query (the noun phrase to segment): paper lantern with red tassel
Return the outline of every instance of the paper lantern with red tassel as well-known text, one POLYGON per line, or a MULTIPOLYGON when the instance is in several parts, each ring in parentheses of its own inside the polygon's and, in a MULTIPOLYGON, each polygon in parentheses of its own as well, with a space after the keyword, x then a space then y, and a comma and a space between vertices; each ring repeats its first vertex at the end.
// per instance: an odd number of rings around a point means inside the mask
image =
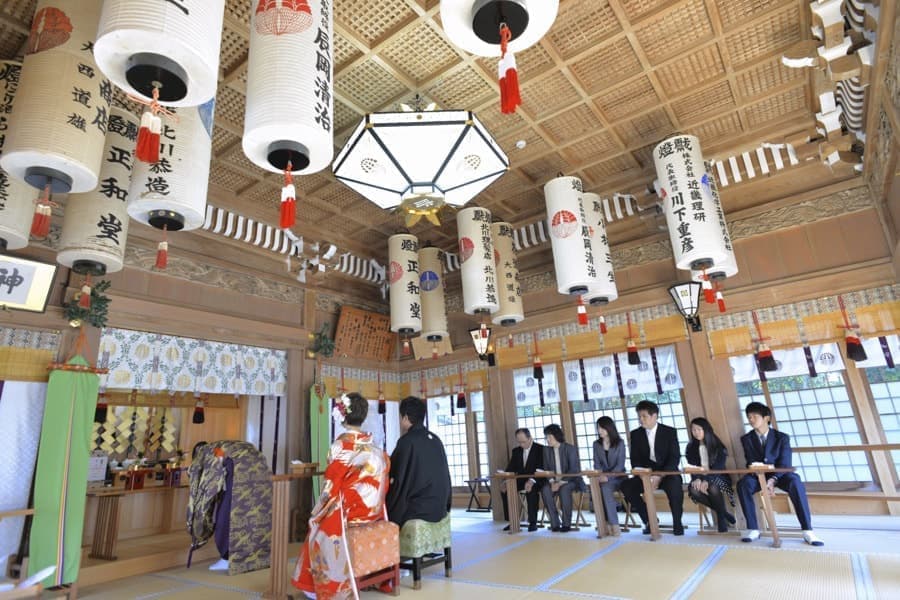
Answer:
POLYGON ((577 296, 577 316, 578 324, 584 326, 588 325, 588 318, 587 311, 581 296, 577 296))
POLYGON ((292 168, 292 163, 289 161, 284 172, 284 185, 281 192, 280 228, 287 229, 292 228, 296 221, 296 190, 293 183, 292 168))
POLYGON ((716 302, 716 298, 714 290, 711 282, 709 277, 706 273, 704 268, 703 273, 703 277, 701 281, 705 302, 708 304, 712 304, 716 302))
POLYGON ((514 55, 508 46, 512 34, 506 23, 501 23, 499 30, 501 42, 501 58, 498 65, 501 102, 501 114, 513 114, 521 103, 516 63, 514 55))
MULTIPOLYGON (((160 138, 162 126, 161 118, 153 112, 152 106, 147 108, 142 115, 135 150, 135 158, 146 163, 157 163, 159 160, 160 138)), ((154 103, 158 97, 158 90, 154 89, 154 103)))
MULTIPOLYGON (((28 245, 31 227, 34 217, 33 188, 23 181, 8 175, 4 170, 0 168, 0 239, 0 251, 21 249, 28 245)), ((8 114, 12 112, 14 99, 17 91, 21 70, 21 64, 14 61, 0 61, 0 71, 7 75, 0 80, 0 114, 8 114)), ((0 157, 4 149, 5 137, 0 135, 0 157)))

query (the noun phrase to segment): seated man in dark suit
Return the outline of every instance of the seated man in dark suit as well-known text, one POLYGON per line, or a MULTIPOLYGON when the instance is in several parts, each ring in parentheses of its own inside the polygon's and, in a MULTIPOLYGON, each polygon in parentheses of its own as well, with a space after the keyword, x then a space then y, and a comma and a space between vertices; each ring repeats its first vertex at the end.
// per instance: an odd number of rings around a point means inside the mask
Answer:
MULTIPOLYGON (((515 433, 518 446, 512 450, 511 457, 505 471, 521 475, 533 475, 537 469, 543 469, 543 454, 544 446, 533 441, 529 428, 519 428, 515 433)), ((516 480, 517 489, 520 491, 524 490, 527 504, 529 531, 537 531, 537 517, 539 486, 534 478, 516 480)), ((509 521, 508 510, 508 500, 506 492, 502 492, 504 516, 505 520, 509 521)), ((508 531, 510 526, 508 524, 503 531, 508 531)))
MULTIPOLYGON (((658 471, 679 471, 681 454, 676 432, 674 428, 658 423, 659 408, 657 404, 651 401, 644 400, 637 403, 636 410, 642 426, 630 432, 630 456, 632 468, 643 468, 658 471)), ((657 489, 662 489, 667 496, 673 519, 673 533, 677 536, 685 535, 682 523, 683 501, 682 479, 680 475, 654 476, 650 479, 653 489, 644 491, 642 479, 633 477, 623 482, 620 488, 626 500, 630 503, 632 511, 637 511, 644 524, 643 534, 650 534, 647 510, 642 494, 646 492, 652 493, 657 489)))
POLYGON ((551 522, 551 531, 558 532, 567 532, 571 530, 571 520, 573 504, 572 497, 574 491, 585 491, 584 481, 580 475, 565 476, 565 474, 572 474, 581 472, 577 448, 573 445, 565 442, 565 437, 560 425, 552 424, 545 427, 544 431, 547 443, 543 450, 543 464, 545 470, 563 476, 550 478, 541 483, 541 495, 551 522), (562 512, 562 521, 557 510, 554 498, 555 494, 559 496, 562 512))
MULTIPOLYGON (((748 468, 753 463, 771 464, 778 468, 792 468, 792 456, 789 436, 770 427, 771 412, 767 405, 757 402, 751 402, 746 406, 745 411, 749 423, 753 429, 741 437, 741 441, 748 468)), ((795 472, 767 474, 767 489, 762 492, 772 495, 776 486, 787 492, 797 515, 803 534, 803 538, 806 543, 815 546, 821 546, 825 543, 817 537, 812 530, 810 511, 804 484, 795 472)), ((748 529, 742 536, 742 541, 751 542, 759 538, 758 524, 754 494, 761 491, 758 477, 754 474, 746 474, 738 481, 737 488, 740 504, 746 520, 748 529)))
POLYGON ((400 403, 401 428, 402 434, 390 459, 390 480, 385 502, 389 520, 401 526, 408 520, 419 519, 434 523, 440 522, 451 510, 452 488, 447 456, 441 440, 423 426, 427 410, 425 401, 411 395, 400 403))

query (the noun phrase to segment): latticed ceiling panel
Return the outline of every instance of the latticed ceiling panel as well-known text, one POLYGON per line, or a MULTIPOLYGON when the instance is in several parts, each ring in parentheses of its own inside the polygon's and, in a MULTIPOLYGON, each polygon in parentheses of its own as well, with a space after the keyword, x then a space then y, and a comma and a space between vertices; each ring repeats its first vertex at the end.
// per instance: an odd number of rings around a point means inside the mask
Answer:
POLYGON ((227 26, 224 26, 221 38, 220 61, 220 69, 222 73, 229 73, 233 70, 240 67, 246 61, 249 48, 249 44, 247 39, 243 33, 234 30, 227 26))
POLYGON ((211 165, 210 170, 210 180, 220 186, 227 189, 237 191, 243 190, 255 182, 256 180, 239 173, 221 164, 214 161, 211 165))
POLYGON ((633 159, 626 155, 621 155, 587 168, 583 172, 594 184, 598 184, 606 179, 614 178, 637 167, 633 159))
POLYGON ((697 50, 672 60, 658 67, 655 71, 656 76, 666 94, 670 96, 674 96, 694 89, 698 86, 722 77, 727 73, 724 64, 719 48, 717 44, 710 44, 697 50))
POLYGON ((661 100, 656 93, 648 77, 642 75, 595 98, 595 103, 607 120, 612 121, 630 116, 659 105, 661 100))
POLYGON ((520 167, 523 173, 535 184, 542 185, 559 173, 565 173, 571 170, 567 162, 558 153, 552 153, 537 160, 535 160, 520 167))
POLYGON ((334 99, 334 126, 336 131, 341 131, 348 128, 354 128, 361 121, 362 116, 338 99, 334 99))
POLYGON ((559 145, 581 136, 586 132, 595 131, 603 125, 593 110, 586 104, 582 104, 548 119, 540 124, 559 145))
POLYGON ((727 30, 734 27, 739 27, 761 15, 769 13, 785 5, 797 5, 793 0, 716 0, 716 6, 724 28, 727 30))
POLYGON ((521 90, 522 104, 523 109, 529 114, 539 118, 552 114, 579 101, 580 97, 576 89, 561 72, 556 72, 548 76, 523 86, 521 90))
POLYGON ((459 56, 452 46, 431 26, 426 23, 422 23, 407 32, 404 36, 393 39, 382 51, 383 56, 417 82, 422 82, 443 71, 458 62, 459 56))
POLYGON ((637 55, 628 39, 623 36, 597 47, 592 52, 570 64, 571 71, 587 92, 592 95, 603 91, 620 83, 624 80, 641 72, 643 68, 637 55))
POLYGON ((225 14, 226 22, 230 21, 247 29, 248 31, 254 2, 250 1, 240 0, 241 1, 229 0, 226 4, 225 14))
POLYGON ((512 166, 521 164, 530 160, 536 156, 545 154, 553 148, 542 136, 532 129, 529 129, 524 131, 518 132, 511 136, 498 139, 502 149, 506 152, 512 166), (525 141, 525 147, 520 149, 516 144, 521 141, 525 141))
POLYGON ((240 145, 240 138, 221 127, 218 127, 213 130, 212 144, 213 156, 221 156, 225 150, 232 148, 236 145, 240 145))
POLYGON ((778 95, 769 97, 746 108, 745 113, 750 125, 755 126, 762 125, 807 108, 806 103, 806 92, 804 87, 791 89, 778 95))
POLYGON ((701 141, 701 144, 708 144, 734 138, 738 136, 743 132, 739 116, 735 113, 731 113, 721 117, 713 119, 692 127, 687 128, 687 132, 698 137, 701 141))
MULTIPOLYGON (((327 219, 313 221, 312 223, 319 227, 324 231, 335 233, 343 237, 348 237, 364 226, 357 222, 341 215, 333 216, 329 215, 327 219)), ((299 213, 299 205, 298 210, 299 213)))
POLYGON ((801 35, 807 35, 801 31, 800 16, 800 8, 795 2, 785 8, 732 34, 726 36, 724 47, 728 53, 732 66, 738 68, 758 58, 778 52, 801 40, 801 35))
POLYGON ((754 98, 767 94, 776 88, 788 84, 806 81, 807 73, 801 69, 788 68, 781 63, 780 55, 758 64, 736 74, 735 79, 738 94, 744 99, 754 98))
POLYGON ((654 16, 641 23, 639 28, 635 30, 635 35, 649 61, 655 65, 663 61, 712 38, 713 30, 703 0, 687 0, 665 12, 654 16))
POLYGON ((469 108, 497 96, 497 92, 473 67, 465 66, 446 75, 435 85, 426 91, 442 108, 448 109, 469 108))
POLYGON ((244 95, 227 86, 219 86, 217 92, 215 108, 215 117, 220 120, 225 119, 231 126, 242 130, 245 108, 244 95))
POLYGON ((736 107, 736 102, 729 83, 725 80, 674 101, 672 107, 679 122, 684 125, 707 119, 713 116, 736 107))
POLYGON ((601 131, 588 135, 583 139, 563 148, 562 152, 571 162, 594 162, 608 156, 621 150, 621 146, 609 132, 601 131))
POLYGON ((359 48, 338 32, 335 31, 333 48, 334 52, 334 60, 335 70, 339 71, 348 63, 363 55, 359 48))
POLYGON ((368 59, 350 69, 335 81, 335 88, 356 104, 368 111, 373 112, 382 108, 393 98, 404 93, 408 89, 388 71, 374 60, 368 59))
POLYGON ((406 2, 394 0, 339 0, 334 3, 334 19, 362 41, 366 47, 370 48, 376 43, 382 40, 399 26, 409 22, 415 18, 415 14, 406 2))
POLYGON ((637 117, 620 126, 616 127, 616 131, 628 147, 661 140, 667 135, 674 133, 674 127, 666 112, 662 109, 657 109, 637 117))
POLYGON ((584 51, 588 50, 612 35, 618 33, 622 30, 621 25, 607 0, 571 0, 561 4, 557 18, 547 36, 564 60, 569 59, 584 51))

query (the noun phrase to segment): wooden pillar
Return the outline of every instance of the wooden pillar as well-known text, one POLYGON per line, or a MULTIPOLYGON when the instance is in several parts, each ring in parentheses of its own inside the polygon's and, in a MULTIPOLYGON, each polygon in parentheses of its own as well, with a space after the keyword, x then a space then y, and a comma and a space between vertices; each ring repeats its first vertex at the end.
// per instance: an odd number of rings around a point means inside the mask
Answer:
MULTIPOLYGON (((578 444, 576 434, 573 411, 568 399, 567 388, 568 383, 562 359, 555 363, 556 373, 559 390, 558 390, 560 402, 560 425, 566 437, 567 441, 577 447, 578 444)), ((537 431, 532 433, 537 436, 537 431)))
POLYGON ((727 358, 712 358, 708 348, 706 334, 702 332, 691 332, 688 340, 676 343, 676 355, 684 387, 685 402, 688 419, 702 416, 708 419, 720 438, 729 449, 729 461, 736 467, 745 467, 743 456, 738 457, 737 452, 740 447, 740 438, 744 431, 743 417, 738 402, 736 388, 727 358))
MULTIPOLYGON (((864 444, 883 444, 888 442, 884 436, 877 410, 865 373, 856 367, 855 362, 846 356, 846 344, 838 343, 845 366, 845 382, 849 397, 856 408, 861 436, 864 444)), ((887 451, 869 452, 868 461, 873 470, 873 476, 882 489, 886 496, 900 498, 897 489, 897 481, 895 477, 891 452, 887 451)), ((900 515, 900 502, 886 502, 890 515, 900 515)))
MULTIPOLYGON (((310 401, 309 390, 314 381, 315 371, 315 361, 305 357, 305 350, 293 349, 287 351, 288 366, 286 387, 287 405, 286 423, 287 427, 286 454, 284 461, 285 473, 290 473, 290 460, 309 462, 311 455, 310 412, 310 401)), ((290 508, 300 515, 298 530, 294 532, 302 538, 306 532, 306 518, 312 507, 312 479, 305 478, 290 486, 290 508)))
POLYGON ((77 342, 82 329, 84 330, 85 340, 80 353, 88 362, 96 366, 100 346, 101 330, 92 326, 86 324, 79 328, 68 327, 61 331, 60 342, 56 359, 59 362, 64 362, 72 355, 76 347, 77 342))
MULTIPOLYGON (((514 433, 517 421, 513 388, 513 378, 511 369, 489 368, 488 373, 488 386, 484 393, 485 415, 485 428, 489 454, 489 462, 491 474, 507 466, 511 450, 510 440, 514 439, 514 433)), ((493 519, 497 521, 503 520, 502 498, 500 494, 502 487, 496 479, 491 486, 493 519)))

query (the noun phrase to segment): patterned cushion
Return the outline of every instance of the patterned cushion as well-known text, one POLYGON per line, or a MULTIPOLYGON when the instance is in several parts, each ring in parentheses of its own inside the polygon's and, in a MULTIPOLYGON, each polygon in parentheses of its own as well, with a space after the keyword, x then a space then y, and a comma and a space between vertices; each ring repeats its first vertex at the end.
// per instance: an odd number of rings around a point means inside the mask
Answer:
POLYGON ((399 527, 395 523, 388 521, 377 521, 348 526, 346 533, 350 551, 351 562, 354 574, 358 577, 372 573, 399 563, 399 527))
POLYGON ((434 523, 416 519, 405 522, 400 533, 400 555, 404 557, 417 558, 429 553, 442 553, 444 548, 451 546, 451 538, 450 517, 449 512, 441 521, 434 523))

